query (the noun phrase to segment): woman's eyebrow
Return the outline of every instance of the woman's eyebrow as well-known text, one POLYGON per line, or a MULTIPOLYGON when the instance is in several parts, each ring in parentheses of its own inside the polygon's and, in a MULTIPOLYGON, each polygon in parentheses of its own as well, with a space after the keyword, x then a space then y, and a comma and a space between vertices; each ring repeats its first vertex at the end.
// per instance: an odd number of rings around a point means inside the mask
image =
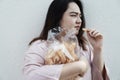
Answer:
POLYGON ((79 15, 77 14, 81 15, 81 13, 76 12, 72 11, 74 12, 70 12, 70 14, 76 14, 79 15))

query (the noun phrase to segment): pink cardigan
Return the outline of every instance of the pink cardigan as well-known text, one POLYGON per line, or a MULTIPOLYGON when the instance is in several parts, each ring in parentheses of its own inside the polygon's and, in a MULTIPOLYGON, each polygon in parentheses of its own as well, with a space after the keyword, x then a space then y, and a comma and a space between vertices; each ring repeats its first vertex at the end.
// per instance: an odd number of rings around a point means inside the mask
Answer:
MULTIPOLYGON (((47 52, 48 48, 47 47, 47 41, 43 41, 37 40, 39 41, 36 41, 30 45, 28 50, 26 52, 24 60, 24 64, 23 71, 25 80, 59 80, 59 79, 63 65, 64 64, 56 65, 44 65, 45 56, 47 52)), ((93 59, 92 50, 89 46, 87 50, 88 51, 83 51, 81 47, 81 52, 79 52, 83 54, 81 55, 84 55, 88 60, 89 64, 89 68, 88 70, 82 78, 78 79, 72 79, 70 76, 70 79, 63 79, 66 80, 109 80, 105 67, 104 68, 103 73, 100 73, 100 72, 97 68, 92 62, 93 59)))

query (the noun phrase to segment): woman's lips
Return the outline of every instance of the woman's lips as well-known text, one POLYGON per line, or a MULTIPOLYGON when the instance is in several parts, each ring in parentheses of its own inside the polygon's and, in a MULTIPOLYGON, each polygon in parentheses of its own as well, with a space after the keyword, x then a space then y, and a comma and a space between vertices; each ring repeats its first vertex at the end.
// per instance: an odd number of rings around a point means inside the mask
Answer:
POLYGON ((80 28, 80 26, 75 26, 75 27, 78 31, 80 28))

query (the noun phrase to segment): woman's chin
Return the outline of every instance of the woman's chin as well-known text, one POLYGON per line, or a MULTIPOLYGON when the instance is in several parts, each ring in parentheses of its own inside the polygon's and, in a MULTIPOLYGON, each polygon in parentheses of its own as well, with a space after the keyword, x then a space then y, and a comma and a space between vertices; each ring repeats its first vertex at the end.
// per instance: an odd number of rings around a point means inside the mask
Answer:
POLYGON ((75 35, 78 35, 79 31, 76 31, 75 35))

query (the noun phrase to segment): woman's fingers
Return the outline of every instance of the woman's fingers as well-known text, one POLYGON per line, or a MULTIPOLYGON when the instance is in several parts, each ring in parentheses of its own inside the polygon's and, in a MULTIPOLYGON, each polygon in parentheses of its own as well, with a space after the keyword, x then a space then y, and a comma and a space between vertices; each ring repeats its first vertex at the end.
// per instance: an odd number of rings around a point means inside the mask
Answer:
POLYGON ((96 30, 94 29, 92 29, 88 32, 91 37, 94 37, 94 34, 96 34, 96 30))
POLYGON ((97 33, 96 35, 95 33, 95 37, 101 39, 103 39, 103 37, 101 33, 97 33))
POLYGON ((95 30, 97 29, 93 29, 83 28, 83 31, 87 32, 89 36, 93 37, 94 38, 102 38, 102 34, 97 31, 95 30))

